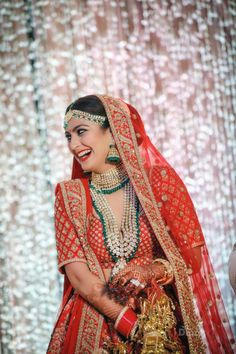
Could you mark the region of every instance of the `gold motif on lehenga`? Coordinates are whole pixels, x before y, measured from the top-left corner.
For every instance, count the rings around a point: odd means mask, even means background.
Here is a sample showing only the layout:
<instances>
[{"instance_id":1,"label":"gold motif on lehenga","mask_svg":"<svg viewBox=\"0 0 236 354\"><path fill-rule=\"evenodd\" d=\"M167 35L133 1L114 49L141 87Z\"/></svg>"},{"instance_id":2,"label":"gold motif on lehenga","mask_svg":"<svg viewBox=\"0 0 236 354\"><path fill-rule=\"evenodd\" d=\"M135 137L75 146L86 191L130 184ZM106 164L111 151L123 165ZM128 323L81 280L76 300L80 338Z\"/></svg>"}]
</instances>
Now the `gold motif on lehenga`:
<instances>
[{"instance_id":1,"label":"gold motif on lehenga","mask_svg":"<svg viewBox=\"0 0 236 354\"><path fill-rule=\"evenodd\" d=\"M57 354L61 352L65 338L67 329L68 329L68 326L70 318L70 314L69 310L73 301L73 297L76 295L73 295L73 296L66 305L64 309L64 313L66 314L63 322L61 322L60 326L59 326L55 328L53 333L48 347L47 354Z\"/></svg>"},{"instance_id":2,"label":"gold motif on lehenga","mask_svg":"<svg viewBox=\"0 0 236 354\"><path fill-rule=\"evenodd\" d=\"M102 329L103 322L103 318L100 314L98 318L98 312L88 304L85 304L82 311L81 321L77 338L76 346L74 354L92 353L96 353L99 347L101 333Z\"/></svg>"}]
</instances>

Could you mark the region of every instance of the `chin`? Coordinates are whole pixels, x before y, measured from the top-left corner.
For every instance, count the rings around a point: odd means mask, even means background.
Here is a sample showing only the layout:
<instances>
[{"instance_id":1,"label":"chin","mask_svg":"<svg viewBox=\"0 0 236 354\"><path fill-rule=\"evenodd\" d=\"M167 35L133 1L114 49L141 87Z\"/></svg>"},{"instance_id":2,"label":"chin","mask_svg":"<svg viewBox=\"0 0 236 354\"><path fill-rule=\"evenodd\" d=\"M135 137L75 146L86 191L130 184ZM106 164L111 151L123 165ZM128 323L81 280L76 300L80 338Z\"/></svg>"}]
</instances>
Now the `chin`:
<instances>
[{"instance_id":1,"label":"chin","mask_svg":"<svg viewBox=\"0 0 236 354\"><path fill-rule=\"evenodd\" d=\"M81 164L81 169L82 167L83 171L92 173L90 172L96 172L97 169L95 167L91 166L88 165L87 167L84 163L83 167Z\"/></svg>"},{"instance_id":2,"label":"chin","mask_svg":"<svg viewBox=\"0 0 236 354\"><path fill-rule=\"evenodd\" d=\"M107 163L103 161L102 162L98 164L98 162L96 165L92 163L92 160L89 164L89 161L81 164L80 162L81 167L84 171L89 172L102 173L108 170L109 168L109 164L105 164Z\"/></svg>"}]
</instances>

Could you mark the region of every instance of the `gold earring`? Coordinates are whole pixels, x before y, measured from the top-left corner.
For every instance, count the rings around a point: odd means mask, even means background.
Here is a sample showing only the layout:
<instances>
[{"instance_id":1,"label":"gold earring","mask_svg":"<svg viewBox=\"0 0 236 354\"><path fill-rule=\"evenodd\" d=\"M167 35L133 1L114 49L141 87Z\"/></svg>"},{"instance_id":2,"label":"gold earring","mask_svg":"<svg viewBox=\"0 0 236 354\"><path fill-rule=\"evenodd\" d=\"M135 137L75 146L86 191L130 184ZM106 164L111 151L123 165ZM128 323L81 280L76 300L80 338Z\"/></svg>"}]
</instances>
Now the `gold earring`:
<instances>
[{"instance_id":1,"label":"gold earring","mask_svg":"<svg viewBox=\"0 0 236 354\"><path fill-rule=\"evenodd\" d=\"M106 162L111 163L117 164L121 161L118 151L115 146L115 144L110 144L109 147L109 151L106 158Z\"/></svg>"}]
</instances>

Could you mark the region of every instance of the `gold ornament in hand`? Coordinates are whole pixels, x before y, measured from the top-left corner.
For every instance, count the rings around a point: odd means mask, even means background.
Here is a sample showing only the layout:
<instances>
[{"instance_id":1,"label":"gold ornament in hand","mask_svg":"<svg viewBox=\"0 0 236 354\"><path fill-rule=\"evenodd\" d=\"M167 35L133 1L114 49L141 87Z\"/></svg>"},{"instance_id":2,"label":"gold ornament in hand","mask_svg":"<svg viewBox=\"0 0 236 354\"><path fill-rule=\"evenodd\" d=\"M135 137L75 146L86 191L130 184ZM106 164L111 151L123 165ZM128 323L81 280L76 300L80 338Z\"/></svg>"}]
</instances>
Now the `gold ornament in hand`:
<instances>
[{"instance_id":1,"label":"gold ornament in hand","mask_svg":"<svg viewBox=\"0 0 236 354\"><path fill-rule=\"evenodd\" d=\"M175 307L172 300L169 298L161 288L156 286L155 290L150 294L148 299L140 299L140 308L141 312L138 316L138 328L134 336L133 341L139 342L142 346L141 354L162 354L169 353L182 354L182 350L181 343L176 332L176 319L174 313Z\"/></svg>"}]
</instances>

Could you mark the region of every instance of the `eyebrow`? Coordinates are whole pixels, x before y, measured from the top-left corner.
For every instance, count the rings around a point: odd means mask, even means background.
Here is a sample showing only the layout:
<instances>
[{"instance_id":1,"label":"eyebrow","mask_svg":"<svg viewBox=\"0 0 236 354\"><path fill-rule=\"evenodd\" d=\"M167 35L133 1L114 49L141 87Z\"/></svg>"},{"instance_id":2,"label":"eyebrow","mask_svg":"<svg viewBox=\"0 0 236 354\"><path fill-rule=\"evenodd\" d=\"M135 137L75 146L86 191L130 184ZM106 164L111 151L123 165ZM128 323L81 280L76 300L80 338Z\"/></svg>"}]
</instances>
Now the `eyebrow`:
<instances>
[{"instance_id":1,"label":"eyebrow","mask_svg":"<svg viewBox=\"0 0 236 354\"><path fill-rule=\"evenodd\" d=\"M90 126L84 123L82 123L78 125L73 128L72 131L73 132L78 128L83 126L88 127ZM65 134L71 133L69 131L65 131Z\"/></svg>"}]
</instances>

